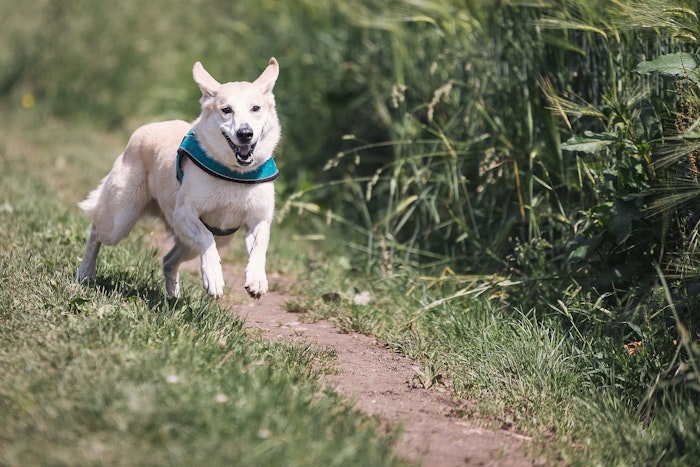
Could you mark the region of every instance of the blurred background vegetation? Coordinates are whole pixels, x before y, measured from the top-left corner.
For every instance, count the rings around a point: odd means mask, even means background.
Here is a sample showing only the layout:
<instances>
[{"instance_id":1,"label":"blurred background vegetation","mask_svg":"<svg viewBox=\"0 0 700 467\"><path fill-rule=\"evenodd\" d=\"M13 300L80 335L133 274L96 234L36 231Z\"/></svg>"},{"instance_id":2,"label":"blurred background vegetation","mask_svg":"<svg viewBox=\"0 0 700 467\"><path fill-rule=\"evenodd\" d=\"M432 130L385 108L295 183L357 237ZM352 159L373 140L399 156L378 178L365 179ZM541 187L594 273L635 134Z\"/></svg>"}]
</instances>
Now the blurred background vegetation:
<instances>
[{"instance_id":1,"label":"blurred background vegetation","mask_svg":"<svg viewBox=\"0 0 700 467\"><path fill-rule=\"evenodd\" d=\"M48 117L91 120L104 129L131 128L154 119L197 117L199 95L189 70L198 59L221 81L253 79L273 55L282 67L275 93L285 132L278 156L284 175L280 188L280 217L303 218L307 229L341 228L357 268L365 274L421 289L429 278L445 300L456 303L469 294L487 297L506 314L519 309L608 353L590 360L607 368L595 381L623 389L627 405L645 419L665 407L696 407L699 392L698 222L700 218L697 156L700 146L699 8L696 1L444 0L241 1L193 0L175 9L170 2L125 0L108 4L89 0L0 2L3 40L0 44L0 95L5 113L32 107ZM622 363L625 352L637 353L638 360ZM430 299L420 296L421 306L431 306Z\"/></svg>"}]
</instances>

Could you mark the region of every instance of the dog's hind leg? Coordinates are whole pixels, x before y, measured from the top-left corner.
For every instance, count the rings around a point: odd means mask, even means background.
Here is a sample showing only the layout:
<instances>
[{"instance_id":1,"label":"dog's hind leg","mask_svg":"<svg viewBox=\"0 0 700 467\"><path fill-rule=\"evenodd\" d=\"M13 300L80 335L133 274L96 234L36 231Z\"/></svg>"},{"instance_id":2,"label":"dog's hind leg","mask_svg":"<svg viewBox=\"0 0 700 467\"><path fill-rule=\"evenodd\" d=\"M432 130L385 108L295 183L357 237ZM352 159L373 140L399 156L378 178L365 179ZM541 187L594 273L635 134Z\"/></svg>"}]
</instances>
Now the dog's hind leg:
<instances>
[{"instance_id":1,"label":"dog's hind leg","mask_svg":"<svg viewBox=\"0 0 700 467\"><path fill-rule=\"evenodd\" d=\"M126 151L118 157L110 173L103 179L101 183L79 206L93 221L84 257L76 275L78 281L94 280L96 273L96 261L101 245L115 245L129 233L143 213L151 199L148 187L147 175L140 162L130 151L128 146Z\"/></svg>"},{"instance_id":2,"label":"dog's hind leg","mask_svg":"<svg viewBox=\"0 0 700 467\"><path fill-rule=\"evenodd\" d=\"M90 234L88 238L87 247L80 266L76 275L76 279L80 282L94 280L96 276L96 265L97 257L101 246L101 242L98 239L96 228L94 223L93 223Z\"/></svg>"},{"instance_id":3,"label":"dog's hind leg","mask_svg":"<svg viewBox=\"0 0 700 467\"><path fill-rule=\"evenodd\" d=\"M176 239L175 244L171 250L167 253L163 259L163 269L166 285L166 292L168 296L176 297L180 294L179 275L178 269L181 263L197 256L197 252L189 248Z\"/></svg>"},{"instance_id":4,"label":"dog's hind leg","mask_svg":"<svg viewBox=\"0 0 700 467\"><path fill-rule=\"evenodd\" d=\"M95 210L91 213L99 240L106 245L115 245L128 235L143 214L151 200L146 175L140 172L126 168L118 175L110 174L99 195L99 202Z\"/></svg>"}]
</instances>

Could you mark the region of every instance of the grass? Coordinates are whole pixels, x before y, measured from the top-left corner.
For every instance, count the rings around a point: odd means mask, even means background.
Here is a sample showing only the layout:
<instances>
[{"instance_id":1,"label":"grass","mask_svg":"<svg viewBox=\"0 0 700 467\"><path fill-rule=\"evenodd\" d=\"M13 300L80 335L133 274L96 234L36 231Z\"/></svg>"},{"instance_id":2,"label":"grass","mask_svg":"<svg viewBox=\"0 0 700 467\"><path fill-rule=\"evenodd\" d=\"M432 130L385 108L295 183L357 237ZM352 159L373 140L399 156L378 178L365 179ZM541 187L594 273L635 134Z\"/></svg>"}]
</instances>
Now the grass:
<instances>
[{"instance_id":1,"label":"grass","mask_svg":"<svg viewBox=\"0 0 700 467\"><path fill-rule=\"evenodd\" d=\"M482 399L480 412L530 433L564 462L587 464L684 464L697 455L696 410L699 351L695 206L697 192L695 128L698 122L696 59L678 52L698 49L697 4L692 2L482 2L376 2L367 0L349 15L362 39L352 56L366 83L364 98L372 102L375 121L388 133L378 137L361 123L344 141L351 146L326 165L331 183L301 191L287 201L289 209L337 223L347 241L333 251L343 251L342 263L336 254L320 261L317 281L345 300L340 312L336 305L312 300L305 308L350 329L373 332L401 352L423 359L428 373L443 372L459 394ZM365 308L352 303L353 295L367 289L375 299Z\"/></svg>"},{"instance_id":2,"label":"grass","mask_svg":"<svg viewBox=\"0 0 700 467\"><path fill-rule=\"evenodd\" d=\"M685 464L697 457L698 348L697 249L697 151L698 91L694 60L699 35L697 3L685 0L597 2L544 1L415 1L259 2L207 0L183 9L163 8L163 2L122 1L116 10L85 0L61 4L0 2L7 23L0 46L0 97L7 108L0 119L11 136L0 143L11 168L48 184L61 202L76 202L106 170L137 123L169 117L193 118L198 93L188 73L193 60L201 59L217 76L243 79L275 54L283 68L276 92L285 134L278 158L284 175L279 184L286 231L277 230L272 247L278 271L298 278L296 287L306 297L288 305L313 319L324 315L346 328L377 335L393 348L422 361L421 385L447 380L458 396L477 400L464 411L525 432L555 461L576 464ZM106 290L159 310L166 306L147 284L158 272L152 257L133 262L135 243L106 255ZM82 242L82 231L63 226L45 234L50 240L74 236L64 247ZM368 290L369 305L353 303Z\"/></svg>"},{"instance_id":3,"label":"grass","mask_svg":"<svg viewBox=\"0 0 700 467\"><path fill-rule=\"evenodd\" d=\"M182 299L165 299L158 258L137 237L102 253L96 285L83 286L72 280L87 234L87 221L66 199L73 200L88 190L79 180L98 177L93 167L103 167L108 155L95 155L94 148L109 148L112 136L91 132L89 126L78 124L69 127L46 121L40 137L34 140L34 114L3 123L13 130L0 156L0 327L3 338L0 348L0 459L2 465L202 465L398 465L391 451L394 436L379 429L378 422L355 412L347 400L321 388L316 377L333 366L333 353L304 344L270 343L248 334L234 312L207 298L195 281L187 282ZM66 191L57 192L45 182L55 177L55 164L75 170L77 182ZM94 145L84 146L65 137L66 131L86 135Z\"/></svg>"},{"instance_id":4,"label":"grass","mask_svg":"<svg viewBox=\"0 0 700 467\"><path fill-rule=\"evenodd\" d=\"M608 321L609 332L596 335L588 330L582 318L599 313L602 301L571 292L560 294L569 301L558 305L557 313L545 299L537 308L525 309L513 304L514 285L492 286L486 276L479 279L481 294L471 293L430 306L450 294L448 285L432 285L428 278L420 279L410 271L396 271L393 278L366 277L361 261L355 269L350 261L337 253L343 246L332 246L334 237L329 235L329 251L317 248L314 263L297 286L304 298L289 305L308 320L325 318L350 331L369 333L386 342L389 347L421 362L417 382L427 387L447 384L461 402L461 416L490 428L508 428L532 437L531 453L554 462L576 465L686 465L697 457L698 412L694 403L682 396L675 402L661 391L650 391L654 378L665 381L664 371L688 371L688 367L667 365L675 349L684 354L675 332L657 334L670 317L661 290L648 311L658 310L625 341L613 334L635 324ZM369 291L371 299L368 305L357 305L352 299L363 291ZM648 396L654 401L650 413L644 401ZM621 342L637 342L640 347L622 346Z\"/></svg>"}]
</instances>

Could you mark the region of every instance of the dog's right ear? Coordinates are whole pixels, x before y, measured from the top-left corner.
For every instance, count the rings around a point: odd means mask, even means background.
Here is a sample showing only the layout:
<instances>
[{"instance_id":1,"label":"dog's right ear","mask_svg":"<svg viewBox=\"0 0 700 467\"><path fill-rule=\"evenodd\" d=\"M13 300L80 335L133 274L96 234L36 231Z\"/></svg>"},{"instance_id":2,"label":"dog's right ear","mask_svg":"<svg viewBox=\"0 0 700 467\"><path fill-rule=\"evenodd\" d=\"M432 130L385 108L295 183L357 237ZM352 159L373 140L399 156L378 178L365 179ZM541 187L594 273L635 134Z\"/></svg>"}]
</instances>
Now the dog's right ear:
<instances>
[{"instance_id":1,"label":"dog's right ear","mask_svg":"<svg viewBox=\"0 0 700 467\"><path fill-rule=\"evenodd\" d=\"M206 71L201 63L198 60L193 67L193 77L200 89L204 98L215 97L217 91L221 84Z\"/></svg>"}]
</instances>

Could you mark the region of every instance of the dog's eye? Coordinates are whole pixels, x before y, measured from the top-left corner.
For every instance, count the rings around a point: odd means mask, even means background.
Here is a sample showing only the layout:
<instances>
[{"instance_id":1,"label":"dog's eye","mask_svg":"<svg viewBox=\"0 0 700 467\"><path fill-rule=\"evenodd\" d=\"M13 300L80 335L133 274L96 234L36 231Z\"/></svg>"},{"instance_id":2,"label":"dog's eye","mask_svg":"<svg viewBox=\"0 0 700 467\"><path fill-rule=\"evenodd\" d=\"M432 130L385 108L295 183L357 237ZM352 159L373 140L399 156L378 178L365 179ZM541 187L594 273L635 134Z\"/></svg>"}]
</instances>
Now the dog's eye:
<instances>
[{"instance_id":1,"label":"dog's eye","mask_svg":"<svg viewBox=\"0 0 700 467\"><path fill-rule=\"evenodd\" d=\"M233 110L230 105L229 107L228 105L221 108L222 113L226 114L230 114L234 111Z\"/></svg>"},{"instance_id":2,"label":"dog's eye","mask_svg":"<svg viewBox=\"0 0 700 467\"><path fill-rule=\"evenodd\" d=\"M252 112L257 112L262 108L258 105L253 105L251 109Z\"/></svg>"}]
</instances>

